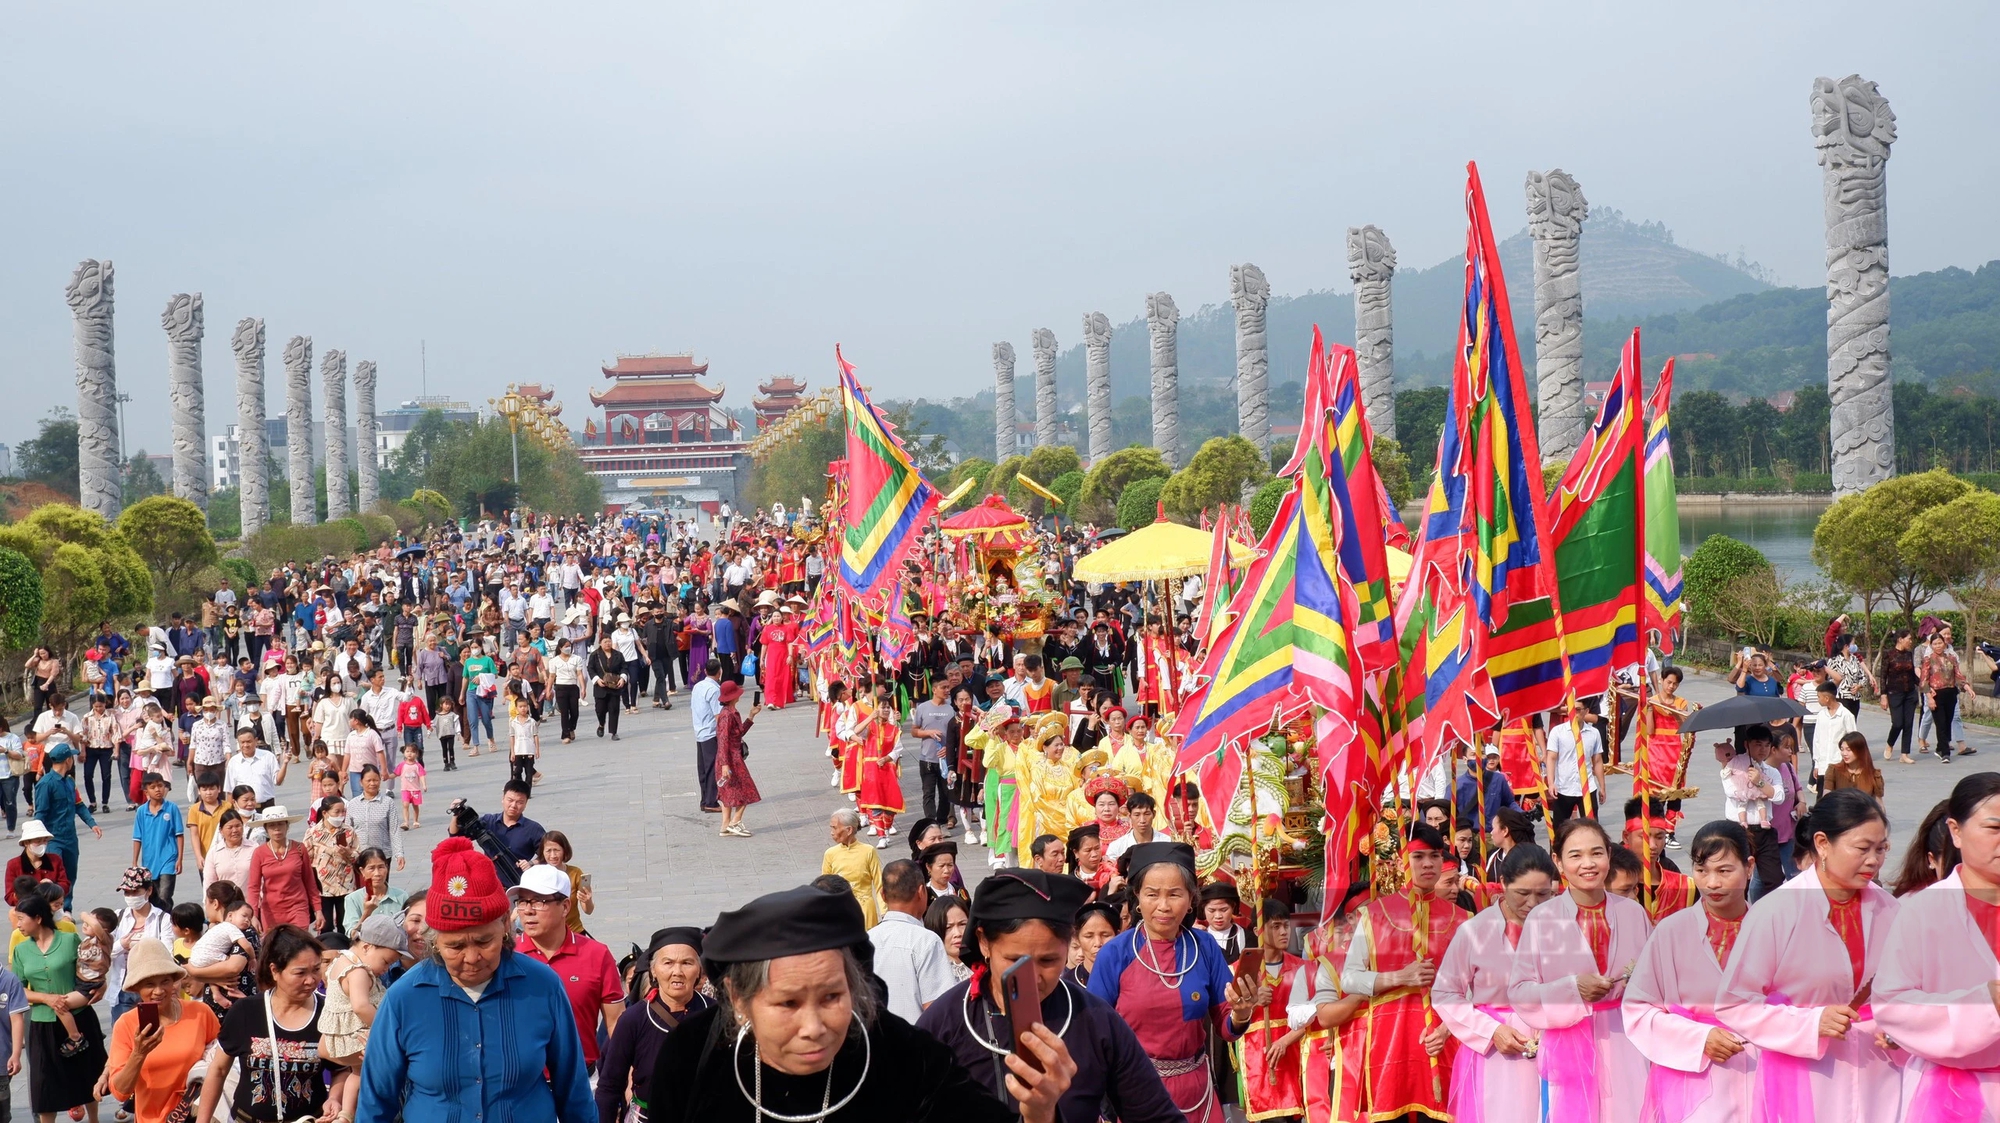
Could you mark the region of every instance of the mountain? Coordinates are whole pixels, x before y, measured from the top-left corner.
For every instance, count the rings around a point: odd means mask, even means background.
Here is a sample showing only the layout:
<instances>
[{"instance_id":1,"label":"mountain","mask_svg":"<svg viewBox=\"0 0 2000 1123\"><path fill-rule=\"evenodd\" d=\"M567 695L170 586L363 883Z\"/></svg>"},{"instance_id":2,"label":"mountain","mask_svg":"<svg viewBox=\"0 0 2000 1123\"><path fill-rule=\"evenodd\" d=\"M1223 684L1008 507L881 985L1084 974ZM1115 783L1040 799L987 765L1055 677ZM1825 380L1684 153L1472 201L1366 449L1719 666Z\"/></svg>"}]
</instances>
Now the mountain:
<instances>
[{"instance_id":1,"label":"mountain","mask_svg":"<svg viewBox=\"0 0 2000 1123\"><path fill-rule=\"evenodd\" d=\"M1596 210L1587 222L1580 246L1588 346L1591 318L1625 322L1701 308L1722 300L1775 291L1759 266L1740 259L1733 263L1679 246L1661 223L1634 223L1609 207ZM1462 257L1453 257L1425 269L1399 271L1394 283L1398 383L1412 386L1442 383L1449 375L1459 321L1464 278ZM1316 322L1331 341L1352 341L1354 328L1352 293L1321 289L1296 296L1273 296L1266 312L1273 387L1302 378L1311 328ZM1179 364L1182 382L1225 383L1233 381L1235 361L1234 312L1226 302L1184 311L1179 327ZM1500 251L1523 357L1533 367L1533 245L1525 229L1502 241ZM1142 317L1114 326L1111 356L1113 400L1150 394L1149 337ZM1085 368L1083 348L1077 344L1060 353L1057 367L1059 391L1066 405L1082 399ZM1027 348L1018 344L1022 372L1032 379L1032 363Z\"/></svg>"}]
</instances>

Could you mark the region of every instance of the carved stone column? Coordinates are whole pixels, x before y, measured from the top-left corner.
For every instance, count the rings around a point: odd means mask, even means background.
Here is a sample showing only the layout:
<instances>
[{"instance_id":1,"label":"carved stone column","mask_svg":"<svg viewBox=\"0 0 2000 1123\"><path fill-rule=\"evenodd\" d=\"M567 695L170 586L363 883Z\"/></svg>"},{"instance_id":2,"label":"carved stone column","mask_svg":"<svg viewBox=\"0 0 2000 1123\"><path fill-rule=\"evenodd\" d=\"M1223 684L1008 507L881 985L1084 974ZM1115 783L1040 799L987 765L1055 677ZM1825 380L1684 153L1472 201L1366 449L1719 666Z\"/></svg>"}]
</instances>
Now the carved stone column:
<instances>
[{"instance_id":1,"label":"carved stone column","mask_svg":"<svg viewBox=\"0 0 2000 1123\"><path fill-rule=\"evenodd\" d=\"M1874 82L1852 75L1840 80L1816 79L1811 97L1814 141L1823 173L1828 312L1828 389L1832 402L1830 425L1833 485L1837 495L1858 491L1895 474L1894 422L1890 379L1890 315L1886 217L1886 164L1896 135L1894 114Z\"/></svg>"},{"instance_id":2,"label":"carved stone column","mask_svg":"<svg viewBox=\"0 0 2000 1123\"><path fill-rule=\"evenodd\" d=\"M114 520L122 509L122 465L119 446L118 406L114 356L113 319L114 270L112 262L87 259L79 263L66 289L66 299L73 312L74 349L78 402L79 503L81 507Z\"/></svg>"},{"instance_id":3,"label":"carved stone column","mask_svg":"<svg viewBox=\"0 0 2000 1123\"><path fill-rule=\"evenodd\" d=\"M1236 314L1236 343L1239 434L1256 446L1260 455L1267 455L1269 440L1268 402L1268 349L1266 335L1266 312L1271 288L1259 266L1247 263L1231 267L1231 298Z\"/></svg>"},{"instance_id":4,"label":"carved stone column","mask_svg":"<svg viewBox=\"0 0 2000 1123\"><path fill-rule=\"evenodd\" d=\"M1088 431L1089 460L1094 464L1112 452L1111 388L1109 358L1112 328L1107 316L1100 311L1084 315L1083 328L1086 351Z\"/></svg>"},{"instance_id":5,"label":"carved stone column","mask_svg":"<svg viewBox=\"0 0 2000 1123\"><path fill-rule=\"evenodd\" d=\"M1582 343L1583 309L1579 263L1580 236L1588 205L1574 178L1558 169L1545 173L1530 172L1525 183L1530 234L1533 240L1536 322L1537 428L1543 464L1564 466L1580 443L1586 423L1583 401Z\"/></svg>"},{"instance_id":6,"label":"carved stone column","mask_svg":"<svg viewBox=\"0 0 2000 1123\"><path fill-rule=\"evenodd\" d=\"M325 454L326 485L329 521L348 517L353 513L348 490L349 455L346 428L346 355L341 349L328 349L321 358L321 377L324 401Z\"/></svg>"},{"instance_id":7,"label":"carved stone column","mask_svg":"<svg viewBox=\"0 0 2000 1123\"><path fill-rule=\"evenodd\" d=\"M161 317L169 346L169 389L173 455L173 493L207 510L209 490L205 422L205 400L201 351L204 327L201 293L172 295Z\"/></svg>"},{"instance_id":8,"label":"carved stone column","mask_svg":"<svg viewBox=\"0 0 2000 1123\"><path fill-rule=\"evenodd\" d=\"M311 393L312 379L312 339L295 335L287 342L283 359L287 380L287 442L291 521L296 525L313 525L318 522L314 470Z\"/></svg>"},{"instance_id":9,"label":"carved stone column","mask_svg":"<svg viewBox=\"0 0 2000 1123\"><path fill-rule=\"evenodd\" d=\"M996 381L995 416L996 464L1014 454L1017 445L1016 430L1018 422L1014 394L1014 382L1016 362L1015 350L1010 342L995 342L992 349Z\"/></svg>"},{"instance_id":10,"label":"carved stone column","mask_svg":"<svg viewBox=\"0 0 2000 1123\"><path fill-rule=\"evenodd\" d=\"M360 361L356 365L353 375L356 415L356 447L355 452L358 480L358 509L364 512L371 510L379 498L378 421L376 411L377 366L374 361Z\"/></svg>"},{"instance_id":11,"label":"carved stone column","mask_svg":"<svg viewBox=\"0 0 2000 1123\"><path fill-rule=\"evenodd\" d=\"M269 524L268 452L265 428L266 395L265 384L265 329L262 319L246 318L238 322L231 343L237 367L238 442L237 446L239 505L242 538L247 539Z\"/></svg>"},{"instance_id":12,"label":"carved stone column","mask_svg":"<svg viewBox=\"0 0 2000 1123\"><path fill-rule=\"evenodd\" d=\"M1164 292L1155 292L1146 297L1146 312L1149 334L1153 443L1170 468L1179 468L1177 334L1178 310L1171 296Z\"/></svg>"},{"instance_id":13,"label":"carved stone column","mask_svg":"<svg viewBox=\"0 0 2000 1123\"><path fill-rule=\"evenodd\" d=\"M1056 384L1056 369L1057 347L1054 335L1049 329L1041 328L1032 332L1031 345L1036 371L1035 400L1035 448L1048 447L1057 444L1058 418L1058 400Z\"/></svg>"},{"instance_id":14,"label":"carved stone column","mask_svg":"<svg viewBox=\"0 0 2000 1123\"><path fill-rule=\"evenodd\" d=\"M1396 254L1387 236L1376 226L1349 227L1347 238L1348 268L1354 287L1356 334L1356 360L1363 411L1374 433L1392 440L1397 439L1395 391L1393 379L1393 332L1391 286L1396 266Z\"/></svg>"}]
</instances>

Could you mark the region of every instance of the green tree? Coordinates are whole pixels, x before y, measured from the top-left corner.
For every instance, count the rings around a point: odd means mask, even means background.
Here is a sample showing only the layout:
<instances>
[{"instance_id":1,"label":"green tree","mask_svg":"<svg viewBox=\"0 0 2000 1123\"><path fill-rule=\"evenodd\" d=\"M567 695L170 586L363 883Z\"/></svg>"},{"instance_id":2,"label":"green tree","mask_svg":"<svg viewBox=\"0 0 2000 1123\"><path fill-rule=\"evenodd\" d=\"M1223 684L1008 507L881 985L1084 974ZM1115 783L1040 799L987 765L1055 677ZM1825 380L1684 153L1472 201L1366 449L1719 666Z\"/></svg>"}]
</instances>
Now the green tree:
<instances>
[{"instance_id":1,"label":"green tree","mask_svg":"<svg viewBox=\"0 0 2000 1123\"><path fill-rule=\"evenodd\" d=\"M128 504L165 493L168 488L145 450L141 449L125 462L121 480L121 500Z\"/></svg>"},{"instance_id":2,"label":"green tree","mask_svg":"<svg viewBox=\"0 0 2000 1123\"><path fill-rule=\"evenodd\" d=\"M970 457L957 462L939 484L946 494L954 491L967 480L984 481L991 472L994 466L992 462L978 457ZM963 499L961 505L972 505Z\"/></svg>"},{"instance_id":3,"label":"green tree","mask_svg":"<svg viewBox=\"0 0 2000 1123\"><path fill-rule=\"evenodd\" d=\"M205 523L216 541L227 541L239 538L241 534L241 514L240 491L237 487L210 491Z\"/></svg>"},{"instance_id":4,"label":"green tree","mask_svg":"<svg viewBox=\"0 0 2000 1123\"><path fill-rule=\"evenodd\" d=\"M1117 506L1118 524L1128 530L1137 530L1156 521L1160 494L1167 481L1159 477L1145 476L1131 481L1120 495Z\"/></svg>"},{"instance_id":5,"label":"green tree","mask_svg":"<svg viewBox=\"0 0 2000 1123\"><path fill-rule=\"evenodd\" d=\"M1140 446L1118 450L1092 465L1085 477L1074 516L1079 521L1107 525L1117 518L1117 501L1129 484L1138 478L1155 477L1165 480L1174 473L1158 449Z\"/></svg>"},{"instance_id":6,"label":"green tree","mask_svg":"<svg viewBox=\"0 0 2000 1123\"><path fill-rule=\"evenodd\" d=\"M1449 399L1448 391L1443 387L1428 387L1420 389L1402 391L1396 394L1397 431L1413 470L1419 476L1427 475L1435 469L1437 452Z\"/></svg>"},{"instance_id":7,"label":"green tree","mask_svg":"<svg viewBox=\"0 0 2000 1123\"><path fill-rule=\"evenodd\" d=\"M1252 530L1260 538L1268 529L1284 496L1290 488L1292 480L1282 477L1273 477L1262 485L1253 498L1248 512Z\"/></svg>"},{"instance_id":8,"label":"green tree","mask_svg":"<svg viewBox=\"0 0 2000 1123\"><path fill-rule=\"evenodd\" d=\"M1903 536L1924 513L1949 504L1971 490L1971 485L1940 469L1895 477L1838 500L1820 517L1814 532L1813 559L1832 580L1862 598L1865 610L1872 614L1873 605L1885 595L1901 609L1906 624L1913 624L1917 609L1951 585L1925 558L1904 549Z\"/></svg>"},{"instance_id":9,"label":"green tree","mask_svg":"<svg viewBox=\"0 0 2000 1123\"><path fill-rule=\"evenodd\" d=\"M2000 494L1971 488L1953 500L1925 511L1915 517L1898 541L1899 552L1918 561L1927 581L1941 585L1966 612L1965 650L1971 652L1982 623L1991 618L2000 601Z\"/></svg>"},{"instance_id":10,"label":"green tree","mask_svg":"<svg viewBox=\"0 0 2000 1123\"><path fill-rule=\"evenodd\" d=\"M112 596L101 561L92 551L76 543L62 542L55 547L42 573L45 598L45 612L42 624L44 641L63 657L67 666L74 666L76 655L100 622L118 615L111 611Z\"/></svg>"},{"instance_id":11,"label":"green tree","mask_svg":"<svg viewBox=\"0 0 2000 1123\"><path fill-rule=\"evenodd\" d=\"M1085 476L1081 471L1072 470L1059 476L1049 485L1049 489L1063 500L1062 514L1073 519L1078 505L1078 499Z\"/></svg>"},{"instance_id":12,"label":"green tree","mask_svg":"<svg viewBox=\"0 0 2000 1123\"><path fill-rule=\"evenodd\" d=\"M1240 503L1245 487L1261 483L1269 474L1264 457L1251 442L1239 436L1221 436L1207 441L1196 453L1187 466L1168 480L1161 493L1168 511L1179 521L1194 525L1204 510L1217 508L1226 503Z\"/></svg>"},{"instance_id":13,"label":"green tree","mask_svg":"<svg viewBox=\"0 0 2000 1123\"><path fill-rule=\"evenodd\" d=\"M1072 471L1080 471L1081 460L1075 448L1065 445L1055 445L1033 449L1023 460L1015 475L1024 476L1047 488L1055 478ZM1024 488L1017 479L1011 482L1007 494L1010 504L1032 518L1038 518L1049 513L1049 505L1045 499Z\"/></svg>"},{"instance_id":14,"label":"green tree","mask_svg":"<svg viewBox=\"0 0 2000 1123\"><path fill-rule=\"evenodd\" d=\"M983 491L986 494L1006 495L1013 485L1015 476L1019 474L1026 461L1026 456L1017 454L1001 460L987 475Z\"/></svg>"},{"instance_id":15,"label":"green tree","mask_svg":"<svg viewBox=\"0 0 2000 1123\"><path fill-rule=\"evenodd\" d=\"M1800 471L1824 474L1830 472L1830 421L1831 403L1825 384L1803 385L1796 391L1792 407L1784 413L1778 424L1775 446L1778 456L1788 461Z\"/></svg>"},{"instance_id":16,"label":"green tree","mask_svg":"<svg viewBox=\"0 0 2000 1123\"><path fill-rule=\"evenodd\" d=\"M768 508L772 502L783 502L789 510L803 498L810 498L816 506L826 497L828 467L832 462L845 456L846 443L843 420L837 416L802 423L792 437L769 452L763 461L753 465L744 499L753 508Z\"/></svg>"},{"instance_id":17,"label":"green tree","mask_svg":"<svg viewBox=\"0 0 2000 1123\"><path fill-rule=\"evenodd\" d=\"M0 547L0 643L11 649L28 648L34 644L40 633L45 603L44 588L40 572L28 558L17 550Z\"/></svg>"},{"instance_id":18,"label":"green tree","mask_svg":"<svg viewBox=\"0 0 2000 1123\"><path fill-rule=\"evenodd\" d=\"M1400 508L1410 502L1414 494L1411 472L1411 460L1396 440L1377 436L1371 446L1371 461L1392 502Z\"/></svg>"},{"instance_id":19,"label":"green tree","mask_svg":"<svg viewBox=\"0 0 2000 1123\"><path fill-rule=\"evenodd\" d=\"M1768 559L1754 547L1727 536L1716 534L1703 541L1685 562L1683 569L1684 597L1692 626L1702 630L1712 630L1716 625L1716 604L1724 589L1743 576L1771 569Z\"/></svg>"},{"instance_id":20,"label":"green tree","mask_svg":"<svg viewBox=\"0 0 2000 1123\"><path fill-rule=\"evenodd\" d=\"M57 407L41 420L37 437L18 443L15 449L16 471L24 479L40 483L72 498L80 496L78 436L78 424L73 414L66 408Z\"/></svg>"},{"instance_id":21,"label":"green tree","mask_svg":"<svg viewBox=\"0 0 2000 1123\"><path fill-rule=\"evenodd\" d=\"M125 507L116 524L118 532L139 555L151 573L155 605L163 611L187 611L197 606L210 590L196 587L196 577L217 562L217 549L203 512L192 502L172 496L156 495Z\"/></svg>"},{"instance_id":22,"label":"green tree","mask_svg":"<svg viewBox=\"0 0 2000 1123\"><path fill-rule=\"evenodd\" d=\"M1741 425L1736 408L1723 394L1713 391L1693 391L1679 396L1674 403L1672 420L1674 453L1689 475L1740 475Z\"/></svg>"},{"instance_id":23,"label":"green tree","mask_svg":"<svg viewBox=\"0 0 2000 1123\"><path fill-rule=\"evenodd\" d=\"M937 478L950 470L953 462L947 443L947 435L940 431L924 431L909 402L890 405L885 403L882 409L882 416L904 447L912 462L926 478Z\"/></svg>"}]
</instances>

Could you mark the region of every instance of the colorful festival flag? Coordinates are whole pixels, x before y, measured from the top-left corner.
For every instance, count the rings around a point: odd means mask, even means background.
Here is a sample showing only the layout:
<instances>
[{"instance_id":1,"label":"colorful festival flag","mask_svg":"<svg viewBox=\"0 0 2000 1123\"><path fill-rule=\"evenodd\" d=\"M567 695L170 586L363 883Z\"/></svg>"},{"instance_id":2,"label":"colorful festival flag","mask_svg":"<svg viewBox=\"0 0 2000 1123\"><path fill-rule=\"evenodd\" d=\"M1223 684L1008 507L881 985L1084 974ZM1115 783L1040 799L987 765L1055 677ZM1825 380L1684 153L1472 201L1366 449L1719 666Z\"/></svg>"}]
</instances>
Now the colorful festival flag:
<instances>
[{"instance_id":1,"label":"colorful festival flag","mask_svg":"<svg viewBox=\"0 0 2000 1123\"><path fill-rule=\"evenodd\" d=\"M1386 523L1383 488L1372 459L1373 434L1361 407L1358 368L1352 348L1335 344L1329 349L1317 324L1313 330L1305 394L1305 410L1298 447L1281 473L1298 477L1313 517L1340 520L1338 563L1343 577L1353 587L1358 606L1351 629L1356 654L1363 668L1382 669L1396 663L1398 652L1383 529Z\"/></svg>"},{"instance_id":2,"label":"colorful festival flag","mask_svg":"<svg viewBox=\"0 0 2000 1123\"><path fill-rule=\"evenodd\" d=\"M1644 651L1639 641L1641 462L1643 427L1641 416L1640 333L1635 327L1622 350L1619 372L1549 502L1548 523L1555 550L1563 624L1571 672L1571 689L1578 697L1604 693L1615 670L1643 661Z\"/></svg>"},{"instance_id":3,"label":"colorful festival flag","mask_svg":"<svg viewBox=\"0 0 2000 1123\"><path fill-rule=\"evenodd\" d=\"M857 597L871 594L900 568L901 562L917 542L920 529L939 505L939 493L919 472L905 449L875 409L837 345L836 354L846 418L846 493L844 525L841 536L840 581Z\"/></svg>"},{"instance_id":4,"label":"colorful festival flag","mask_svg":"<svg viewBox=\"0 0 2000 1123\"><path fill-rule=\"evenodd\" d=\"M1669 357L1651 397L1644 452L1645 556L1645 608L1640 625L1643 633L1651 633L1662 652L1672 654L1681 622L1683 601L1682 560L1677 511L1677 488L1671 447L1669 419L1675 361Z\"/></svg>"},{"instance_id":5,"label":"colorful festival flag","mask_svg":"<svg viewBox=\"0 0 2000 1123\"><path fill-rule=\"evenodd\" d=\"M1561 699L1562 653L1550 543L1544 531L1541 464L1501 266L1476 166L1468 163L1466 282L1458 351L1434 477L1420 526L1412 569L1396 613L1405 657L1402 679L1387 716L1410 769L1419 774L1453 741L1470 744L1479 730L1493 727L1507 716L1550 709Z\"/></svg>"},{"instance_id":6,"label":"colorful festival flag","mask_svg":"<svg viewBox=\"0 0 2000 1123\"><path fill-rule=\"evenodd\" d=\"M1233 618L1229 615L1228 606L1240 584L1240 569L1232 565L1230 543L1237 534L1236 516L1226 507L1214 525L1210 562L1204 581L1202 600L1193 631L1203 649L1210 648Z\"/></svg>"}]
</instances>

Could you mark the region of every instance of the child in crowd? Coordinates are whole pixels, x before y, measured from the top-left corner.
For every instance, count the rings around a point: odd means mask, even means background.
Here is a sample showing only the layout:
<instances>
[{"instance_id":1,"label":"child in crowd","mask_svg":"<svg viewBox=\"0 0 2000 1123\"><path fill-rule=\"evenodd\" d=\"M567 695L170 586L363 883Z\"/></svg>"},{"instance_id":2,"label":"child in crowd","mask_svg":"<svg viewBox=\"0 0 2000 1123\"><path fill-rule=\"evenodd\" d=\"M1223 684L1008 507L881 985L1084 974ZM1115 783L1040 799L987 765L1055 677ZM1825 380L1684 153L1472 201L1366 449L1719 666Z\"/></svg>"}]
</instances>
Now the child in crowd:
<instances>
[{"instance_id":1,"label":"child in crowd","mask_svg":"<svg viewBox=\"0 0 2000 1123\"><path fill-rule=\"evenodd\" d=\"M344 1118L354 1119L359 1089L359 1074L369 1030L386 989L382 978L408 949L407 937L397 916L376 912L362 922L350 947L336 954L325 968L325 999L320 1018L322 1060L337 1069L331 1084L330 1101L337 1103Z\"/></svg>"},{"instance_id":2,"label":"child in crowd","mask_svg":"<svg viewBox=\"0 0 2000 1123\"><path fill-rule=\"evenodd\" d=\"M433 720L433 731L438 737L442 752L444 771L455 771L455 748L461 725L461 721L456 704L449 696L440 698L437 712Z\"/></svg>"},{"instance_id":3,"label":"child in crowd","mask_svg":"<svg viewBox=\"0 0 2000 1123\"><path fill-rule=\"evenodd\" d=\"M317 807L327 796L340 796L344 794L339 764L331 756L329 747L325 741L316 739L311 744L311 759L308 770L312 796L310 806L315 816Z\"/></svg>"},{"instance_id":4,"label":"child in crowd","mask_svg":"<svg viewBox=\"0 0 2000 1123\"><path fill-rule=\"evenodd\" d=\"M537 777L536 767L540 754L539 727L530 705L525 698L517 697L511 700L509 710L509 725L511 742L510 761L510 778L531 785Z\"/></svg>"},{"instance_id":5,"label":"child in crowd","mask_svg":"<svg viewBox=\"0 0 2000 1123\"><path fill-rule=\"evenodd\" d=\"M414 748L417 758L421 763L424 747L424 730L433 725L433 718L426 705L423 694L417 691L407 691L398 705L396 713L396 721L403 745Z\"/></svg>"},{"instance_id":6,"label":"child in crowd","mask_svg":"<svg viewBox=\"0 0 2000 1123\"><path fill-rule=\"evenodd\" d=\"M204 901L205 914L211 924L191 948L187 964L192 978L208 981L203 1000L220 1014L239 998L255 993L254 970L260 947L254 929L254 911L233 883L224 881L211 885Z\"/></svg>"},{"instance_id":7,"label":"child in crowd","mask_svg":"<svg viewBox=\"0 0 2000 1123\"><path fill-rule=\"evenodd\" d=\"M427 786L426 771L421 761L420 748L415 745L405 744L403 748L403 760L394 768L394 774L397 778L403 817L402 829L407 831L420 826L421 808Z\"/></svg>"},{"instance_id":8,"label":"child in crowd","mask_svg":"<svg viewBox=\"0 0 2000 1123\"><path fill-rule=\"evenodd\" d=\"M110 933L116 930L117 915L104 908L83 915L84 924L72 923L64 914L62 908L63 890L52 882L40 882L32 890L48 902L59 927L67 923L79 936L76 973L77 987L71 993L80 996L87 1003L93 1003L103 995L106 975L110 961ZM74 1056L89 1046L76 1025L73 1009L59 1004L54 1010L67 1038L57 1051L64 1057ZM85 966L86 950L91 953L93 975L86 976ZM90 935L87 926L94 924L103 938L98 939ZM110 921L108 928L102 923L106 915Z\"/></svg>"},{"instance_id":9,"label":"child in crowd","mask_svg":"<svg viewBox=\"0 0 2000 1123\"><path fill-rule=\"evenodd\" d=\"M1747 754L1738 754L1724 766L1723 783L1725 795L1740 806L1734 817L1741 826L1768 828L1771 824L1771 799L1775 793L1761 764Z\"/></svg>"}]
</instances>

